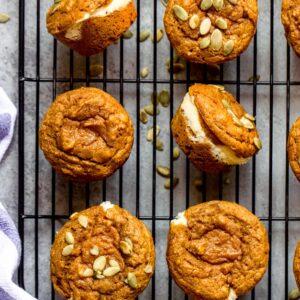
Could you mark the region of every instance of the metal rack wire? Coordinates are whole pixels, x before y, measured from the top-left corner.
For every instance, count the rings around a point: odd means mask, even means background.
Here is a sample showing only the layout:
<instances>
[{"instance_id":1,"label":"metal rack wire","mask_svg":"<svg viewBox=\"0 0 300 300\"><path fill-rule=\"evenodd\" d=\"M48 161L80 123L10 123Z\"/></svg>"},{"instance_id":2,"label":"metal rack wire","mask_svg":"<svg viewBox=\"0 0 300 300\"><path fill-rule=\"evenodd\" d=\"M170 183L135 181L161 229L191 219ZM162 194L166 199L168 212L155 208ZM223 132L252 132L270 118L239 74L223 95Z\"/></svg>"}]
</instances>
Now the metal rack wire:
<instances>
[{"instance_id":1,"label":"metal rack wire","mask_svg":"<svg viewBox=\"0 0 300 300\"><path fill-rule=\"evenodd\" d=\"M159 86L164 84L168 85L171 99L176 98L175 87L183 84L186 88L198 79L191 78L190 71L194 67L187 62L185 79L175 79L173 72L173 60L174 56L171 46L169 53L171 60L169 78L158 78L158 44L154 43L152 48L153 58L152 79L144 79L140 78L141 60L141 46L139 40L142 21L140 15L143 0L136 0L138 15L136 23L135 45L136 49L135 66L136 78L129 78L125 77L124 60L124 41L120 39L119 58L120 62L118 78L108 77L107 54L109 49L103 53L103 63L104 67L103 78L91 78L89 72L90 58L85 58L85 65L86 73L84 78L75 76L74 68L76 68L73 50L69 54L69 77L61 76L58 71L58 43L54 40L53 45L52 73L41 77L41 4L40 0L30 1L35 3L36 11L36 50L35 54L36 68L34 76L27 76L25 51L26 45L25 35L28 27L25 21L26 11L25 0L19 0L19 121L18 125L19 137L19 229L24 251L26 251L26 232L25 227L28 222L33 222L34 234L34 253L30 253L34 258L34 265L30 272L24 270L24 255L18 273L19 285L24 286L24 277L33 278L34 282L33 292L36 297L40 297L40 290L41 280L39 276L40 268L39 262L40 244L39 225L45 220L50 222L51 238L53 242L57 226L57 221L67 219L74 209L74 183L67 183L68 196L65 200L68 204L67 212L63 214L57 212L57 175L52 171L50 184L51 188L51 213L41 213L41 198L39 193L41 181L40 176L41 168L38 141L38 130L40 122L40 107L41 103L40 90L43 85L47 84L51 86L52 94L52 99L55 99L60 84L68 84L68 88L72 89L79 84L88 86L92 84L100 87L106 90L109 84L118 85L118 98L123 105L124 99L124 89L126 84L135 85L136 98L135 113L136 126L135 131L135 212L136 216L150 225L154 240L158 240L157 231L158 222L162 221L167 222L174 217L175 212L174 188L169 191L169 205L168 214L163 215L157 211L157 206L160 200L157 196L157 152L154 145L149 160L151 164L151 196L151 208L149 214L141 213L140 207L143 200L141 196L142 177L141 162L142 157L141 148L142 141L139 114L142 102L141 85L150 85L154 93L158 92ZM227 85L236 88L236 97L240 101L241 89L247 87L252 89L253 100L252 105L253 115L257 114L258 88L263 87L269 88L269 120L265 120L268 124L268 139L269 157L266 163L269 169L266 184L268 191L267 215L259 215L268 229L271 248L267 280L262 283L265 289L265 294L260 294L254 289L248 299L279 299L277 295L272 292L275 286L271 283L276 275L273 271L273 227L275 223L283 223L284 241L284 262L282 267L284 271L284 297L286 298L291 285L289 278L291 270L289 255L293 252L289 244L289 230L290 222L300 222L300 216L290 216L290 182L288 161L286 155L282 162L285 166L284 195L284 214L273 216L273 186L274 176L278 176L273 168L274 158L274 99L275 87L284 87L286 91L285 105L287 110L281 112L286 117L285 130L285 138L287 138L290 125L290 113L291 87L300 85L300 81L291 79L291 55L288 45L286 52L286 80L274 80L274 47L276 42L274 36L274 9L276 1L271 0L269 4L270 22L268 30L270 35L269 54L269 79L257 80L258 58L259 45L257 36L255 36L251 53L253 82L241 78L241 64L243 57L237 59L235 71L236 75L234 80L224 78L224 65L221 69L219 80L209 80L206 71L202 81ZM26 213L26 201L25 197L26 185L26 141L28 137L25 131L26 124L25 119L28 97L25 90L27 86L34 87L35 93L35 118L34 147L34 192L30 197L34 204L34 210L30 213ZM258 205L257 194L257 161L254 156L250 164L251 182L247 183L251 186L251 209L256 214ZM191 203L191 172L195 171L186 159L184 163L185 185L184 198L185 207L189 207ZM124 187L124 173L121 167L117 174L119 184L115 188L118 192L119 205L123 207ZM241 199L240 174L240 168L236 168L234 176L234 200L239 204ZM174 140L169 133L169 164L171 171L171 187L173 183L173 174L175 170L173 155ZM217 188L218 199L222 199L224 195L224 175L221 174L213 178ZM168 276L167 299L181 299L178 294L170 277L166 271L165 276ZM202 174L203 186L201 194L203 200L208 200L210 175ZM157 13L160 1L153 1L153 19L152 28L155 41L158 21ZM147 294L147 299L159 299L156 292L157 279L155 274ZM80 188L84 190L85 206L90 207L91 184L87 184ZM103 201L107 200L107 183L105 180L99 184ZM169 115L171 120L177 107L172 100L169 107ZM52 288L48 293L52 299L57 299ZM154 112L153 127L157 125L157 116ZM155 134L153 145L157 142ZM157 106L153 105L156 113Z\"/></svg>"}]
</instances>

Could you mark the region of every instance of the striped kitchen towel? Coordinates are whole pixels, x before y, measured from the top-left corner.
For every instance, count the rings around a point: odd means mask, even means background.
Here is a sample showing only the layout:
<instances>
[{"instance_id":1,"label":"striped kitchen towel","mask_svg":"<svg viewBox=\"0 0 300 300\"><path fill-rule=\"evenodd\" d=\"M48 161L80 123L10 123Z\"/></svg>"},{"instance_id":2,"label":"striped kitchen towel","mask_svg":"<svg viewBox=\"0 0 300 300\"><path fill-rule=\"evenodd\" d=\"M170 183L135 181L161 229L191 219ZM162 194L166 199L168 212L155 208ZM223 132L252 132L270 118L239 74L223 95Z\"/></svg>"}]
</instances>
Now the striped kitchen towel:
<instances>
[{"instance_id":1,"label":"striped kitchen towel","mask_svg":"<svg viewBox=\"0 0 300 300\"><path fill-rule=\"evenodd\" d=\"M17 230L13 222L5 209L0 202L0 300L33 300L35 299L15 284L12 280L13 275L18 267L20 261L21 249L21 245L19 235Z\"/></svg>"}]
</instances>

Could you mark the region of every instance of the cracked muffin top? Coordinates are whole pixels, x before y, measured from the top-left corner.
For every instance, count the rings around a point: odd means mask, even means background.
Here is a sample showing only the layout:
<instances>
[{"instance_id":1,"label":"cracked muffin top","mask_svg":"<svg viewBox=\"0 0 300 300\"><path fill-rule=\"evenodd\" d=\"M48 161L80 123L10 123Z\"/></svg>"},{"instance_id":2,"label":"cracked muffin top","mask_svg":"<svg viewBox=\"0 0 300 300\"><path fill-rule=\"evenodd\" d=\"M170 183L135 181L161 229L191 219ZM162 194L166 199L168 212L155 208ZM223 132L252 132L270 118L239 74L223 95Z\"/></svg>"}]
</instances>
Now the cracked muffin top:
<instances>
[{"instance_id":1,"label":"cracked muffin top","mask_svg":"<svg viewBox=\"0 0 300 300\"><path fill-rule=\"evenodd\" d=\"M210 300L233 300L251 290L262 277L267 268L269 252L269 245L266 230L258 218L245 208L235 203L224 201L209 201L189 208L184 212L178 214L177 218L171 222L168 238L167 261L172 276L180 287L189 295L197 299Z\"/></svg>"},{"instance_id":2,"label":"cracked muffin top","mask_svg":"<svg viewBox=\"0 0 300 300\"><path fill-rule=\"evenodd\" d=\"M164 17L165 30L173 46L179 55L190 61L197 63L221 63L235 58L241 54L248 46L256 31L256 27L258 15L257 0L169 0Z\"/></svg>"},{"instance_id":3,"label":"cracked muffin top","mask_svg":"<svg viewBox=\"0 0 300 300\"><path fill-rule=\"evenodd\" d=\"M290 131L288 139L288 156L290 165L298 181L300 181L300 118L298 118L293 125Z\"/></svg>"},{"instance_id":4,"label":"cracked muffin top","mask_svg":"<svg viewBox=\"0 0 300 300\"><path fill-rule=\"evenodd\" d=\"M51 163L55 170L75 181L85 181L100 180L109 176L115 171L122 166L130 154L133 142L133 129L132 122L128 114L122 106L109 94L99 89L93 88L81 88L64 93L57 97L47 112L42 123L39 134L40 136L40 146L49 162Z\"/></svg>"},{"instance_id":5,"label":"cracked muffin top","mask_svg":"<svg viewBox=\"0 0 300 300\"><path fill-rule=\"evenodd\" d=\"M95 206L78 213L74 213L57 234L51 250L51 277L55 290L67 299L78 300L134 300L147 286L154 272L155 258L155 251L152 237L148 229L142 222L120 207L104 201L100 206Z\"/></svg>"}]
</instances>

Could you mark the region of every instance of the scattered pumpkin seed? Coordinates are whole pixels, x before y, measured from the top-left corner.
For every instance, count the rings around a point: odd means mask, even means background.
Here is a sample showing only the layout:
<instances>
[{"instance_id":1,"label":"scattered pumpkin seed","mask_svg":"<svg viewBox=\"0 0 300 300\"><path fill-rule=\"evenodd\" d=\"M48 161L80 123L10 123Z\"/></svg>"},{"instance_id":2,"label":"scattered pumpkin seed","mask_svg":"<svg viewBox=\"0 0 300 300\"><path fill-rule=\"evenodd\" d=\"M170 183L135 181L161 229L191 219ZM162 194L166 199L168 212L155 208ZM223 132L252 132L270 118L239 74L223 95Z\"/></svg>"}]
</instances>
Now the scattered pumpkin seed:
<instances>
[{"instance_id":1,"label":"scattered pumpkin seed","mask_svg":"<svg viewBox=\"0 0 300 300\"><path fill-rule=\"evenodd\" d=\"M167 90L163 90L159 93L158 98L158 102L164 107L168 107L170 103L170 96L168 91Z\"/></svg>"},{"instance_id":2,"label":"scattered pumpkin seed","mask_svg":"<svg viewBox=\"0 0 300 300\"><path fill-rule=\"evenodd\" d=\"M244 117L248 119L249 120L254 122L255 121L255 117L247 113L245 113Z\"/></svg>"},{"instance_id":3,"label":"scattered pumpkin seed","mask_svg":"<svg viewBox=\"0 0 300 300\"><path fill-rule=\"evenodd\" d=\"M173 64L176 63L178 63L180 59L180 56L179 56L175 54L173 57ZM171 58L169 57L166 62L166 65L168 69L170 68Z\"/></svg>"},{"instance_id":4,"label":"scattered pumpkin seed","mask_svg":"<svg viewBox=\"0 0 300 300\"><path fill-rule=\"evenodd\" d=\"M226 0L233 5L236 5L237 4L237 0Z\"/></svg>"},{"instance_id":5,"label":"scattered pumpkin seed","mask_svg":"<svg viewBox=\"0 0 300 300\"><path fill-rule=\"evenodd\" d=\"M226 20L221 17L218 17L216 20L216 26L221 29L224 30L228 29L227 28L227 24Z\"/></svg>"},{"instance_id":6,"label":"scattered pumpkin seed","mask_svg":"<svg viewBox=\"0 0 300 300\"><path fill-rule=\"evenodd\" d=\"M234 47L234 42L233 40L229 40L225 42L224 45L224 51L223 51L225 56L229 55L232 51Z\"/></svg>"},{"instance_id":7,"label":"scattered pumpkin seed","mask_svg":"<svg viewBox=\"0 0 300 300\"><path fill-rule=\"evenodd\" d=\"M95 272L99 271L103 271L106 265L106 257L104 256L98 256L100 257L96 258L93 264L93 269Z\"/></svg>"},{"instance_id":8,"label":"scattered pumpkin seed","mask_svg":"<svg viewBox=\"0 0 300 300\"><path fill-rule=\"evenodd\" d=\"M256 137L255 136L254 140L253 140L255 145L259 150L262 149L262 143L260 139Z\"/></svg>"},{"instance_id":9,"label":"scattered pumpkin seed","mask_svg":"<svg viewBox=\"0 0 300 300\"><path fill-rule=\"evenodd\" d=\"M256 81L254 82L258 82L260 79L260 75L255 75L257 76L253 76L249 77L248 81L252 82Z\"/></svg>"},{"instance_id":10,"label":"scattered pumpkin seed","mask_svg":"<svg viewBox=\"0 0 300 300\"><path fill-rule=\"evenodd\" d=\"M231 181L228 177L226 178L225 178L223 182L225 184L223 185L228 185L232 182Z\"/></svg>"},{"instance_id":11,"label":"scattered pumpkin seed","mask_svg":"<svg viewBox=\"0 0 300 300\"><path fill-rule=\"evenodd\" d=\"M207 17L205 18L201 21L200 28L200 34L202 35L206 35L210 30L211 26L211 22L210 18Z\"/></svg>"},{"instance_id":12,"label":"scattered pumpkin seed","mask_svg":"<svg viewBox=\"0 0 300 300\"><path fill-rule=\"evenodd\" d=\"M106 277L111 277L115 275L120 272L120 267L110 267L106 268L103 272L103 275Z\"/></svg>"},{"instance_id":13,"label":"scattered pumpkin seed","mask_svg":"<svg viewBox=\"0 0 300 300\"><path fill-rule=\"evenodd\" d=\"M145 41L149 38L150 34L150 31L149 30L145 30L141 32L140 33L140 40L139 38L140 42L144 42Z\"/></svg>"},{"instance_id":14,"label":"scattered pumpkin seed","mask_svg":"<svg viewBox=\"0 0 300 300\"><path fill-rule=\"evenodd\" d=\"M192 16L189 21L189 25L191 29L195 29L199 26L200 22L200 19L198 15L196 14L192 15Z\"/></svg>"},{"instance_id":15,"label":"scattered pumpkin seed","mask_svg":"<svg viewBox=\"0 0 300 300\"><path fill-rule=\"evenodd\" d=\"M177 160L178 159L180 155L180 151L178 147L174 147L173 150L173 160Z\"/></svg>"},{"instance_id":16,"label":"scattered pumpkin seed","mask_svg":"<svg viewBox=\"0 0 300 300\"><path fill-rule=\"evenodd\" d=\"M69 256L72 252L74 248L74 245L72 244L65 246L62 251L62 255L65 256Z\"/></svg>"},{"instance_id":17,"label":"scattered pumpkin seed","mask_svg":"<svg viewBox=\"0 0 300 300\"><path fill-rule=\"evenodd\" d=\"M8 15L0 13L0 23L5 23L9 21L10 19L10 17Z\"/></svg>"},{"instance_id":18,"label":"scattered pumpkin seed","mask_svg":"<svg viewBox=\"0 0 300 300\"><path fill-rule=\"evenodd\" d=\"M154 114L155 113L153 104L150 104L146 106L145 105L144 110L148 115L153 116ZM160 111L158 107L156 109L156 114L159 115Z\"/></svg>"},{"instance_id":19,"label":"scattered pumpkin seed","mask_svg":"<svg viewBox=\"0 0 300 300\"><path fill-rule=\"evenodd\" d=\"M164 149L164 145L163 142L159 139L157 137L156 142L156 150L161 151L165 150Z\"/></svg>"},{"instance_id":20,"label":"scattered pumpkin seed","mask_svg":"<svg viewBox=\"0 0 300 300\"><path fill-rule=\"evenodd\" d=\"M193 183L195 187L197 190L201 190L202 186L203 188L203 183L202 179L198 178L197 178L195 179L194 179Z\"/></svg>"},{"instance_id":21,"label":"scattered pumpkin seed","mask_svg":"<svg viewBox=\"0 0 300 300\"><path fill-rule=\"evenodd\" d=\"M183 21L187 21L188 19L188 14L186 10L182 7L178 5L174 5L173 7L173 11L175 15L179 20Z\"/></svg>"},{"instance_id":22,"label":"scattered pumpkin seed","mask_svg":"<svg viewBox=\"0 0 300 300\"><path fill-rule=\"evenodd\" d=\"M69 219L73 219L77 214L78 216L78 212L75 212L71 214L69 218Z\"/></svg>"},{"instance_id":23,"label":"scattered pumpkin seed","mask_svg":"<svg viewBox=\"0 0 300 300\"><path fill-rule=\"evenodd\" d=\"M144 269L144 272L148 274L152 273L153 272L153 268L152 265L149 264L148 263Z\"/></svg>"},{"instance_id":24,"label":"scattered pumpkin seed","mask_svg":"<svg viewBox=\"0 0 300 300\"><path fill-rule=\"evenodd\" d=\"M211 43L211 39L210 36L206 36L208 37L205 37L199 40L199 43L200 49L207 49L205 48L209 47L210 43Z\"/></svg>"},{"instance_id":25,"label":"scattered pumpkin seed","mask_svg":"<svg viewBox=\"0 0 300 300\"><path fill-rule=\"evenodd\" d=\"M291 290L288 294L288 299L291 300L296 300L300 298L300 293L299 289L296 288L296 289Z\"/></svg>"},{"instance_id":26,"label":"scattered pumpkin seed","mask_svg":"<svg viewBox=\"0 0 300 300\"><path fill-rule=\"evenodd\" d=\"M102 272L97 272L96 274L96 278L99 279L104 279L105 277L106 276L102 275Z\"/></svg>"},{"instance_id":27,"label":"scattered pumpkin seed","mask_svg":"<svg viewBox=\"0 0 300 300\"><path fill-rule=\"evenodd\" d=\"M86 216L82 215L81 214L78 218L78 221L79 223L82 227L87 228L88 224L88 218Z\"/></svg>"},{"instance_id":28,"label":"scattered pumpkin seed","mask_svg":"<svg viewBox=\"0 0 300 300\"><path fill-rule=\"evenodd\" d=\"M71 232L67 232L65 236L65 239L68 244L74 244L74 237L72 233Z\"/></svg>"},{"instance_id":29,"label":"scattered pumpkin seed","mask_svg":"<svg viewBox=\"0 0 300 300\"><path fill-rule=\"evenodd\" d=\"M131 32L129 29L124 33L123 34L123 38L127 39L131 39L133 36L132 30Z\"/></svg>"},{"instance_id":30,"label":"scattered pumpkin seed","mask_svg":"<svg viewBox=\"0 0 300 300\"><path fill-rule=\"evenodd\" d=\"M129 238L125 238L123 242L122 240L120 243L120 248L123 254L127 255L131 255L133 250L133 245L130 239Z\"/></svg>"},{"instance_id":31,"label":"scattered pumpkin seed","mask_svg":"<svg viewBox=\"0 0 300 300\"><path fill-rule=\"evenodd\" d=\"M252 122L248 119L243 116L240 120L241 124L242 122L243 127L247 128L248 129L254 129L255 126L254 126L253 122Z\"/></svg>"},{"instance_id":32,"label":"scattered pumpkin seed","mask_svg":"<svg viewBox=\"0 0 300 300\"><path fill-rule=\"evenodd\" d=\"M103 65L99 64L94 64L89 67L90 76L92 77L96 77L100 75L101 74L102 74L104 68Z\"/></svg>"},{"instance_id":33,"label":"scattered pumpkin seed","mask_svg":"<svg viewBox=\"0 0 300 300\"><path fill-rule=\"evenodd\" d=\"M163 4L162 5L166 7L168 3L168 0L161 0L159 1Z\"/></svg>"},{"instance_id":34,"label":"scattered pumpkin seed","mask_svg":"<svg viewBox=\"0 0 300 300\"><path fill-rule=\"evenodd\" d=\"M94 271L90 268L86 268L86 269L80 271L79 275L82 277L90 277L94 275Z\"/></svg>"},{"instance_id":35,"label":"scattered pumpkin seed","mask_svg":"<svg viewBox=\"0 0 300 300\"><path fill-rule=\"evenodd\" d=\"M156 42L159 43L162 39L164 35L164 31L161 27L160 29L157 29L156 36ZM154 42L154 34L151 38L151 41Z\"/></svg>"},{"instance_id":36,"label":"scattered pumpkin seed","mask_svg":"<svg viewBox=\"0 0 300 300\"><path fill-rule=\"evenodd\" d=\"M130 272L127 275L127 281L130 287L134 288L135 290L138 286L137 279L135 274Z\"/></svg>"},{"instance_id":37,"label":"scattered pumpkin seed","mask_svg":"<svg viewBox=\"0 0 300 300\"><path fill-rule=\"evenodd\" d=\"M176 74L181 72L185 70L185 65L181 63L173 63L173 73ZM171 70L170 66L168 69L169 73Z\"/></svg>"},{"instance_id":38,"label":"scattered pumpkin seed","mask_svg":"<svg viewBox=\"0 0 300 300\"><path fill-rule=\"evenodd\" d=\"M221 91L225 91L225 90L224 86L220 85L210 84L207 85L212 86L219 89ZM226 99L225 101L227 101Z\"/></svg>"},{"instance_id":39,"label":"scattered pumpkin seed","mask_svg":"<svg viewBox=\"0 0 300 300\"><path fill-rule=\"evenodd\" d=\"M151 95L151 103L154 104L156 103L156 105L160 104L156 101L157 99L157 92L155 91L153 91Z\"/></svg>"},{"instance_id":40,"label":"scattered pumpkin seed","mask_svg":"<svg viewBox=\"0 0 300 300\"><path fill-rule=\"evenodd\" d=\"M212 49L217 51L221 49L222 45L222 41L223 37L222 33L219 29L215 29L212 33L211 38L211 45Z\"/></svg>"},{"instance_id":41,"label":"scattered pumpkin seed","mask_svg":"<svg viewBox=\"0 0 300 300\"><path fill-rule=\"evenodd\" d=\"M144 67L144 69L143 67L140 74L142 78L146 78L149 74L149 68L148 67Z\"/></svg>"},{"instance_id":42,"label":"scattered pumpkin seed","mask_svg":"<svg viewBox=\"0 0 300 300\"><path fill-rule=\"evenodd\" d=\"M152 142L153 140L154 135L153 128L152 126L148 131L147 134L147 141ZM156 136L158 136L160 132L160 126L158 125L156 125Z\"/></svg>"},{"instance_id":43,"label":"scattered pumpkin seed","mask_svg":"<svg viewBox=\"0 0 300 300\"><path fill-rule=\"evenodd\" d=\"M90 249L90 254L96 256L98 256L100 251L99 252L99 247L97 246L92 246L94 247Z\"/></svg>"},{"instance_id":44,"label":"scattered pumpkin seed","mask_svg":"<svg viewBox=\"0 0 300 300\"><path fill-rule=\"evenodd\" d=\"M167 179L166 179L164 183L164 187L167 189L170 189L171 187L171 179L169 178ZM178 185L179 181L179 178L175 176L173 178L173 188L174 188Z\"/></svg>"},{"instance_id":45,"label":"scattered pumpkin seed","mask_svg":"<svg viewBox=\"0 0 300 300\"><path fill-rule=\"evenodd\" d=\"M140 121L144 124L146 124L148 121L148 117L144 109L141 109L140 112L139 118L140 116Z\"/></svg>"},{"instance_id":46,"label":"scattered pumpkin seed","mask_svg":"<svg viewBox=\"0 0 300 300\"><path fill-rule=\"evenodd\" d=\"M228 113L232 116L233 122L238 126L243 126L242 122L240 120L235 114L230 107L228 110L227 108Z\"/></svg>"},{"instance_id":47,"label":"scattered pumpkin seed","mask_svg":"<svg viewBox=\"0 0 300 300\"><path fill-rule=\"evenodd\" d=\"M226 109L231 109L231 105L230 104L226 99L223 99L221 100L223 104Z\"/></svg>"},{"instance_id":48,"label":"scattered pumpkin seed","mask_svg":"<svg viewBox=\"0 0 300 300\"><path fill-rule=\"evenodd\" d=\"M213 4L214 8L218 11L222 10L224 5L224 0L213 0Z\"/></svg>"},{"instance_id":49,"label":"scattered pumpkin seed","mask_svg":"<svg viewBox=\"0 0 300 300\"><path fill-rule=\"evenodd\" d=\"M160 165L156 167L156 170L158 174L164 177L169 177L170 175L170 169L169 167L165 167L165 166Z\"/></svg>"},{"instance_id":50,"label":"scattered pumpkin seed","mask_svg":"<svg viewBox=\"0 0 300 300\"><path fill-rule=\"evenodd\" d=\"M200 7L202 11L203 10L205 11L209 9L210 9L213 4L213 0L202 0Z\"/></svg>"},{"instance_id":51,"label":"scattered pumpkin seed","mask_svg":"<svg viewBox=\"0 0 300 300\"><path fill-rule=\"evenodd\" d=\"M115 260L114 259L110 259L109 261L109 265L112 267L119 267L120 269L120 267L119 263Z\"/></svg>"}]
</instances>

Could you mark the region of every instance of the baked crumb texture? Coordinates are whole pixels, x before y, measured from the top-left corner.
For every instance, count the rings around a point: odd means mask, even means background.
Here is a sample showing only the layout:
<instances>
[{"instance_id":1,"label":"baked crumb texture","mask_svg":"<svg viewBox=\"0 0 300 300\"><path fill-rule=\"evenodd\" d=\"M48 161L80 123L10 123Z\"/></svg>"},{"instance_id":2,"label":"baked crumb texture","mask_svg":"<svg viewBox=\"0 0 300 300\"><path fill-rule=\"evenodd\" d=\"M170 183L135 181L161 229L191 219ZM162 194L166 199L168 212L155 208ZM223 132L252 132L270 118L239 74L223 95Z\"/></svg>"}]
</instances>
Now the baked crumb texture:
<instances>
[{"instance_id":1,"label":"baked crumb texture","mask_svg":"<svg viewBox=\"0 0 300 300\"><path fill-rule=\"evenodd\" d=\"M293 125L290 131L288 139L288 156L290 165L298 181L300 181L300 118L298 118Z\"/></svg>"}]
</instances>

